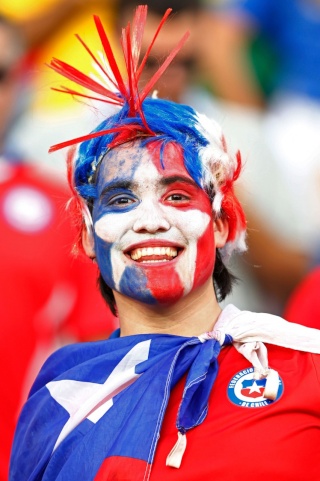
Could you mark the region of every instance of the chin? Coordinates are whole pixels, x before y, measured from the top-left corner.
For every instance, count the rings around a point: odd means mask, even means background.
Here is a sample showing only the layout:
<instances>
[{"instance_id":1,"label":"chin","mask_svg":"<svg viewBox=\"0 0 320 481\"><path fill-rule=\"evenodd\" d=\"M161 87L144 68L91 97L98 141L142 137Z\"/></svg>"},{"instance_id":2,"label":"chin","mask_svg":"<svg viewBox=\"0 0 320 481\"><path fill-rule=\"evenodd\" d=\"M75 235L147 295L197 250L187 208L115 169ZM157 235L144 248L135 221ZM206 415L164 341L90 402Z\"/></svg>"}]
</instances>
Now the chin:
<instances>
[{"instance_id":1,"label":"chin","mask_svg":"<svg viewBox=\"0 0 320 481\"><path fill-rule=\"evenodd\" d=\"M164 276L161 269L154 269L150 270L147 276L145 269L138 269L132 266L133 267L127 267L124 272L117 290L120 293L138 301L150 305L168 305L173 304L179 300L184 294L184 288L177 273L174 271L169 274L171 275Z\"/></svg>"}]
</instances>

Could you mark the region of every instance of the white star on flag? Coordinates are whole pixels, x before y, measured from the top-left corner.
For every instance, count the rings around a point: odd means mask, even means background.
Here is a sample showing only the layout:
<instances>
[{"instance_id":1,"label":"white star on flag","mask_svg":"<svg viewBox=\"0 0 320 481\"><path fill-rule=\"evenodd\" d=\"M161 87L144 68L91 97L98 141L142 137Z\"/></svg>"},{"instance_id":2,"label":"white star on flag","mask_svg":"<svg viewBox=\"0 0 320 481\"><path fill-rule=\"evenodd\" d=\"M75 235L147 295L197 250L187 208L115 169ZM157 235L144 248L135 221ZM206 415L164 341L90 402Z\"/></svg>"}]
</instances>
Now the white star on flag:
<instances>
[{"instance_id":1,"label":"white star on flag","mask_svg":"<svg viewBox=\"0 0 320 481\"><path fill-rule=\"evenodd\" d=\"M70 417L64 426L55 444L53 452L70 432L86 418L95 423L113 406L113 397L135 381L141 375L135 373L135 367L142 362L148 359L151 340L147 340L139 343L130 350L113 370L107 379L104 384L71 380L63 380L50 382L46 385L51 395L62 407L68 411Z\"/></svg>"}]
</instances>

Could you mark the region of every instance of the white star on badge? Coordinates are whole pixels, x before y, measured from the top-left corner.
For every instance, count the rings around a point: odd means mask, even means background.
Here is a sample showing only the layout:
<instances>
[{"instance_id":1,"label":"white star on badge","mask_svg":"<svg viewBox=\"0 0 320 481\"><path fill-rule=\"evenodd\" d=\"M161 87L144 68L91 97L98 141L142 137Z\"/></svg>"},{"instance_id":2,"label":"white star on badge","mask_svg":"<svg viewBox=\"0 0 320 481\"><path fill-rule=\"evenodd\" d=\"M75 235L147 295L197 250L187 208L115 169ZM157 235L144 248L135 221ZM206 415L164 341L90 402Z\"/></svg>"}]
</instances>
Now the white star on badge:
<instances>
[{"instance_id":1,"label":"white star on badge","mask_svg":"<svg viewBox=\"0 0 320 481\"><path fill-rule=\"evenodd\" d=\"M261 394L261 390L260 392L261 386L259 387L256 382L255 380L250 388L249 393L250 394L254 392L259 392L257 393Z\"/></svg>"},{"instance_id":2,"label":"white star on badge","mask_svg":"<svg viewBox=\"0 0 320 481\"><path fill-rule=\"evenodd\" d=\"M57 448L70 432L86 418L95 423L113 406L113 397L135 381L141 375L135 373L135 367L142 362L148 359L151 340L147 340L139 343L128 352L111 373L104 384L71 380L52 381L46 385L51 395L70 415L70 417L62 429L54 447L53 452Z\"/></svg>"}]
</instances>

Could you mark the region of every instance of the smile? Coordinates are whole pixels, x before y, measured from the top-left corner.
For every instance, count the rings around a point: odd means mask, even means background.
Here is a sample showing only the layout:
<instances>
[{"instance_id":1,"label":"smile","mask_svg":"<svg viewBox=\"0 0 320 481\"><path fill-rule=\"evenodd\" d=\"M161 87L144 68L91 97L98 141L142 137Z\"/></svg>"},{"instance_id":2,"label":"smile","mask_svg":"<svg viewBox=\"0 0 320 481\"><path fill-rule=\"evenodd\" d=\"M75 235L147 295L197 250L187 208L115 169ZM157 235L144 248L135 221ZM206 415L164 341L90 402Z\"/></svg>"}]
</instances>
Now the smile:
<instances>
[{"instance_id":1,"label":"smile","mask_svg":"<svg viewBox=\"0 0 320 481\"><path fill-rule=\"evenodd\" d=\"M131 259L137 262L144 263L151 263L168 262L173 260L178 254L178 247L169 247L157 246L155 247L148 247L136 248L131 251L127 253Z\"/></svg>"}]
</instances>

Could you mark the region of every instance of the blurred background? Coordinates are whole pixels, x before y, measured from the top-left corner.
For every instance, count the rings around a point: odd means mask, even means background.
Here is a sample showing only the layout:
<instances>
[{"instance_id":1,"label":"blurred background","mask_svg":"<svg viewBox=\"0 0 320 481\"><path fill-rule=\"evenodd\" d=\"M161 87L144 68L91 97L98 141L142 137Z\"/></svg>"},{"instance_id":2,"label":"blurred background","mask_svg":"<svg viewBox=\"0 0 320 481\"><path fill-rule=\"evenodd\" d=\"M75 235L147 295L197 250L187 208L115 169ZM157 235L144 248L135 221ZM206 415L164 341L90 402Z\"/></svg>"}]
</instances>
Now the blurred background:
<instances>
[{"instance_id":1,"label":"blurred background","mask_svg":"<svg viewBox=\"0 0 320 481\"><path fill-rule=\"evenodd\" d=\"M320 2L316 0L155 0L148 2L149 14L142 51L148 47L153 32L166 8L172 7L174 12L159 36L145 69L142 82L146 82L187 29L191 32L190 39L156 86L159 96L188 104L218 121L222 126L229 144L235 152L241 150L245 170L237 190L248 217L248 253L231 262L231 269L239 279L233 293L227 300L242 309L284 314L291 320L316 327L320 325L319 303L320 223ZM65 207L69 195L65 178L65 151L47 154L51 145L88 133L112 110L108 106L79 102L50 88L69 84L46 66L54 56L84 71L90 71L90 58L73 34L78 33L93 51L101 49L92 18L93 13L99 15L114 45L122 26L130 19L138 2L126 0L44 0L40 3L29 0L1 0L0 11L0 215L1 235L0 308L2 328L0 354L3 385L0 414L0 481L6 480L10 447L17 416L31 383L42 363L51 351L67 342L106 338L118 323L104 304L96 288L96 269L88 260L71 255L76 234ZM114 48L120 63L120 51Z\"/></svg>"}]
</instances>

